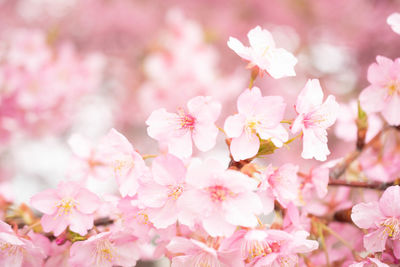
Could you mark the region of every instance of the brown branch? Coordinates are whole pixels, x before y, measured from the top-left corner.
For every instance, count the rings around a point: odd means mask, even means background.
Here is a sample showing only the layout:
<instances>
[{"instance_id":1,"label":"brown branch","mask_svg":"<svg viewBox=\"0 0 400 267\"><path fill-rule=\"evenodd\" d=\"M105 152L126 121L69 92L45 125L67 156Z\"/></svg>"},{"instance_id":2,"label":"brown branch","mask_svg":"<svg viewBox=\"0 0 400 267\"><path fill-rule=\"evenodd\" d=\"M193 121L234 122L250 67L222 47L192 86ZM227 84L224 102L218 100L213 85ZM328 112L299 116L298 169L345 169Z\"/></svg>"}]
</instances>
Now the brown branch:
<instances>
[{"instance_id":1,"label":"brown branch","mask_svg":"<svg viewBox=\"0 0 400 267\"><path fill-rule=\"evenodd\" d=\"M338 179L339 177L343 175L346 170L351 164L352 162L356 160L359 156L365 149L374 145L379 142L381 137L383 133L392 128L392 127L387 126L382 129L378 134L367 143L358 149L354 151L349 154L340 162L330 170L330 177L334 179Z\"/></svg>"},{"instance_id":2,"label":"brown branch","mask_svg":"<svg viewBox=\"0 0 400 267\"><path fill-rule=\"evenodd\" d=\"M343 180L339 180L332 178L330 178L328 185L333 186L344 186L356 188L374 189L377 190L384 190L393 185L398 184L395 182L388 183L376 182L369 182L355 181L351 181L351 182Z\"/></svg>"}]
</instances>

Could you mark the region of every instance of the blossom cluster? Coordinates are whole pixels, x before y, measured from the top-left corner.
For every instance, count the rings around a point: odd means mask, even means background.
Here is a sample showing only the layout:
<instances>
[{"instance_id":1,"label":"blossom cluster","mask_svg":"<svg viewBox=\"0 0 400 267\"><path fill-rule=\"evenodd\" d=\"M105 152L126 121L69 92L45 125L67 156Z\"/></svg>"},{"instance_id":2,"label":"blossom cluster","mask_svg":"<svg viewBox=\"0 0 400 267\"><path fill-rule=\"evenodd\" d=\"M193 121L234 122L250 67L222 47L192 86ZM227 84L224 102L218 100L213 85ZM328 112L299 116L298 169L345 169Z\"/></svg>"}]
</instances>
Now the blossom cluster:
<instances>
[{"instance_id":1,"label":"blossom cluster","mask_svg":"<svg viewBox=\"0 0 400 267\"><path fill-rule=\"evenodd\" d=\"M144 109L156 103L143 124L147 129L147 135L158 147L157 154L145 154L137 148L141 145L114 128L96 141L74 133L68 141L73 156L65 178L54 188L42 191L32 196L29 203L16 206L0 192L0 266L43 267L135 266L139 261L167 258L172 267L194 266L201 267L352 266L397 266L400 261L400 187L398 181L400 170L400 57L393 60L380 55L369 67L367 77L369 84L352 103L339 103L323 81L312 76L292 90L299 91L294 101L289 101L279 94L269 92L261 85L254 85L262 79L283 80L296 76L296 65L302 58L278 46L271 31L257 26L248 32L249 46L230 36L227 47L245 61L249 70L250 84L235 95L237 109L229 109L228 101L221 92L215 93L215 87L229 86L231 77L224 77L217 72L215 51L202 39L200 27L175 10L168 17L169 30L162 38L163 47L144 60L144 69L148 79L141 90L151 101L142 101ZM60 120L50 128L63 128L77 99L99 87L102 76L103 58L82 57L68 44L57 45L41 32L18 31L0 46L0 141L7 140L11 127L36 128ZM355 150L343 158L327 161L331 153L328 137L329 129L337 122L335 134L348 142L356 142ZM98 192L91 185L106 182L117 189L111 194ZM225 144L226 161L206 153L215 151L220 142ZM399 32L398 14L392 14L387 21L395 33ZM288 148L296 151L296 160L286 159L277 164L273 159L289 155ZM166 91L175 86L189 89L171 95ZM238 89L242 81L232 76ZM366 189L357 192L353 187ZM164 102L171 105L160 107Z\"/></svg>"}]
</instances>

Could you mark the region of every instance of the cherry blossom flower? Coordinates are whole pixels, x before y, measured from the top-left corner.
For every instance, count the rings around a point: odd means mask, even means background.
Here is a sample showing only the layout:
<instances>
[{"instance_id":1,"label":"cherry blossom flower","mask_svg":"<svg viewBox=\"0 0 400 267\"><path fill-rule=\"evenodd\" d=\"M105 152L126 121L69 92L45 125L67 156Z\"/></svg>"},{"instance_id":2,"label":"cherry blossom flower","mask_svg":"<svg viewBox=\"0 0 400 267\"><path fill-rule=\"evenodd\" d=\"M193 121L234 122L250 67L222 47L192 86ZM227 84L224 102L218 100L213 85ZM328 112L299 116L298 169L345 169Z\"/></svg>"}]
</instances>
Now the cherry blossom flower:
<instances>
[{"instance_id":1,"label":"cherry blossom flower","mask_svg":"<svg viewBox=\"0 0 400 267\"><path fill-rule=\"evenodd\" d=\"M179 237L174 237L171 241L167 246L167 249L171 252L178 255L173 257L171 267L199 266L216 267L244 267L243 263L240 259L237 251L224 251L216 249L196 240Z\"/></svg>"},{"instance_id":2,"label":"cherry blossom flower","mask_svg":"<svg viewBox=\"0 0 400 267\"><path fill-rule=\"evenodd\" d=\"M349 265L349 267L389 267L389 265L382 262L379 259L375 258L368 257L360 262Z\"/></svg>"},{"instance_id":3,"label":"cherry blossom flower","mask_svg":"<svg viewBox=\"0 0 400 267\"><path fill-rule=\"evenodd\" d=\"M392 240L394 254L399 260L400 256L400 210L399 206L394 204L400 202L400 186L395 185L387 188L378 201L357 204L353 207L351 217L353 221L359 228L372 230L368 234L364 236L364 246L366 250L373 253L377 252L381 252L385 250L386 243L388 239Z\"/></svg>"},{"instance_id":4,"label":"cherry blossom flower","mask_svg":"<svg viewBox=\"0 0 400 267\"><path fill-rule=\"evenodd\" d=\"M283 117L286 105L282 97L278 96L267 96L263 97L259 88L255 87L251 89L246 89L239 97L237 103L238 114L230 116L225 121L224 129L228 137L233 139L230 146L231 154L235 161L247 159L256 155L260 146L260 139L265 140L270 140L276 147L282 147L284 142L288 140L288 133L280 123Z\"/></svg>"},{"instance_id":5,"label":"cherry blossom flower","mask_svg":"<svg viewBox=\"0 0 400 267\"><path fill-rule=\"evenodd\" d=\"M349 142L353 142L357 140L357 129L356 120L358 115L357 106L357 101L352 101L347 104L340 104L340 107L336 123L335 124L335 135L345 141ZM382 128L383 123L381 119L375 114L368 114L368 128L365 139L366 142L370 141Z\"/></svg>"},{"instance_id":6,"label":"cherry blossom flower","mask_svg":"<svg viewBox=\"0 0 400 267\"><path fill-rule=\"evenodd\" d=\"M387 23L391 26L392 30L398 34L400 34L400 13L392 13L387 19Z\"/></svg>"},{"instance_id":7,"label":"cherry blossom flower","mask_svg":"<svg viewBox=\"0 0 400 267\"><path fill-rule=\"evenodd\" d=\"M314 158L321 161L326 161L326 156L330 154L327 144L327 128L334 124L338 113L339 106L335 99L335 97L330 94L323 104L323 93L318 79L313 79L308 81L304 88L299 94L295 108L298 115L292 125L292 133L296 133L302 130L303 136L303 150L301 156L306 159Z\"/></svg>"},{"instance_id":8,"label":"cherry blossom flower","mask_svg":"<svg viewBox=\"0 0 400 267\"><path fill-rule=\"evenodd\" d=\"M274 40L271 34L268 30L262 29L260 25L249 31L248 36L250 47L246 47L238 40L236 38L230 37L227 46L245 60L249 61L248 68L252 68L255 67L259 69L260 74L267 73L276 79L288 76L295 76L294 66L296 65L297 59L289 52L281 48L276 48Z\"/></svg>"},{"instance_id":9,"label":"cherry blossom flower","mask_svg":"<svg viewBox=\"0 0 400 267\"><path fill-rule=\"evenodd\" d=\"M122 196L122 197L135 195L139 186L139 181L145 181L150 177L150 172L141 155L135 151L133 147L127 139L115 129L111 129L109 133L101 140L97 148L98 150L98 155L102 160L99 162L106 161L107 166L112 169L112 170L119 186L119 190Z\"/></svg>"},{"instance_id":10,"label":"cherry blossom flower","mask_svg":"<svg viewBox=\"0 0 400 267\"><path fill-rule=\"evenodd\" d=\"M272 211L274 204L273 205L275 198L279 203L279 204L286 208L288 204L294 201L298 198L299 192L299 183L297 174L299 167L293 164L288 163L283 165L279 168L275 170L270 164L259 176L261 182L258 186L257 192L263 203L264 213L268 213Z\"/></svg>"},{"instance_id":11,"label":"cherry blossom flower","mask_svg":"<svg viewBox=\"0 0 400 267\"><path fill-rule=\"evenodd\" d=\"M200 221L205 230L212 236L228 236L232 234L237 226L252 227L257 226L257 221L256 214L261 213L262 209L261 201L254 191L257 185L256 181L241 173L233 170L225 170L223 166L219 161L213 159L209 159L202 163L195 162L189 166L187 174L186 182L191 188L183 192L180 200L181 208L183 213L181 219L186 225L192 226L195 221Z\"/></svg>"},{"instance_id":12,"label":"cherry blossom flower","mask_svg":"<svg viewBox=\"0 0 400 267\"><path fill-rule=\"evenodd\" d=\"M173 155L167 154L168 155L158 157L153 161L152 168L153 180L143 184L138 192L139 199L146 208L146 213L156 228L165 228L174 223L178 220L179 216L178 202L185 188L186 169L182 161Z\"/></svg>"},{"instance_id":13,"label":"cherry blossom flower","mask_svg":"<svg viewBox=\"0 0 400 267\"><path fill-rule=\"evenodd\" d=\"M95 194L84 188L80 184L73 182L60 182L57 187L57 189L49 189L37 194L31 198L31 205L38 210L44 213L41 219L41 224L45 232L53 231L54 235L57 236L61 234L67 227L72 231L82 235L86 235L88 229L93 228L94 213L100 206L100 200Z\"/></svg>"},{"instance_id":14,"label":"cherry blossom flower","mask_svg":"<svg viewBox=\"0 0 400 267\"><path fill-rule=\"evenodd\" d=\"M220 114L221 106L217 101L213 101L210 97L198 96L190 100L187 105L188 111L179 108L178 113L170 113L163 109L159 109L152 112L152 113L145 123L149 126L147 130L149 136L161 142L165 142L168 146L168 152L179 157L185 158L192 155L192 138L197 148L202 151L207 151L211 149L215 146L218 129L214 124Z\"/></svg>"},{"instance_id":15,"label":"cherry blossom flower","mask_svg":"<svg viewBox=\"0 0 400 267\"><path fill-rule=\"evenodd\" d=\"M14 233L9 225L2 221L0 221L0 266L25 267L32 267L41 266L46 256L44 252L41 248L36 246L29 240L18 236Z\"/></svg>"},{"instance_id":16,"label":"cherry blossom flower","mask_svg":"<svg viewBox=\"0 0 400 267\"><path fill-rule=\"evenodd\" d=\"M307 240L309 233L305 231L297 231L293 233L289 233L281 230L270 230L253 229L251 230L240 230L235 233L232 238L235 241L231 243L231 247L240 247L242 259L246 264L246 267L280 266L295 266L297 265L299 258L296 253L308 253L318 248L318 242L313 240Z\"/></svg>"},{"instance_id":17,"label":"cherry blossom flower","mask_svg":"<svg viewBox=\"0 0 400 267\"><path fill-rule=\"evenodd\" d=\"M73 243L70 250L70 258L69 262L72 267L88 267L95 266L110 267L118 265L119 266L135 266L136 262L139 258L139 250L136 237L132 236L127 233L119 232L104 232L99 234L92 236L87 240Z\"/></svg>"},{"instance_id":18,"label":"cherry blossom flower","mask_svg":"<svg viewBox=\"0 0 400 267\"><path fill-rule=\"evenodd\" d=\"M367 113L380 112L388 123L395 126L400 125L400 113L399 109L400 103L400 58L398 58L394 61L388 58L381 56L376 57L377 62L370 65L367 78L371 85L364 89L359 96L361 106Z\"/></svg>"}]
</instances>

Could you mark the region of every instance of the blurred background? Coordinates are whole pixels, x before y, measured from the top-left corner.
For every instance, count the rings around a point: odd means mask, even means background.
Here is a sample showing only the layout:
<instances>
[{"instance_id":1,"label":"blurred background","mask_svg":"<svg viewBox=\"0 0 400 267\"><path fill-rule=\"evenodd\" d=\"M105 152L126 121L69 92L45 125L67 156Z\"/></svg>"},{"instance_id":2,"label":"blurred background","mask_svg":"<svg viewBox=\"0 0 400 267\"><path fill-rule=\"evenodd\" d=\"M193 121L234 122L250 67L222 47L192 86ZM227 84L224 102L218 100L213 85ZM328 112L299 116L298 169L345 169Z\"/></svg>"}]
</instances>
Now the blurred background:
<instances>
[{"instance_id":1,"label":"blurred background","mask_svg":"<svg viewBox=\"0 0 400 267\"><path fill-rule=\"evenodd\" d=\"M158 153L157 143L146 135L145 121L153 109L163 107L172 112L179 107L185 107L187 100L196 95L212 95L223 103L223 113L218 123L221 127L227 115L236 112L236 100L241 91L247 87L250 75L245 63L225 45L230 35L247 44L246 32L258 25L272 32L277 44L295 54L299 61L295 68L297 77L276 80L268 77L257 78L255 85L261 88L265 95L283 95L287 104L286 118L294 118L293 106L298 93L309 78L320 78L325 94L334 94L344 106L342 127L355 110L349 104L367 84L367 69L379 54L393 59L400 56L400 36L394 34L385 21L391 13L400 11L400 0L337 0L333 1L295 0L268 1L262 0L205 0L201 1L171 0L0 0L0 194L7 200L26 202L34 193L56 185L61 180L70 175L74 160L71 137L78 135L92 145L113 127L127 136L135 148L142 154ZM329 147L332 152L330 159L340 157L353 148L354 137L349 128L330 129ZM313 161L299 162L300 144L294 143L289 151L282 148L272 162L277 165L284 160L301 163L304 168L315 165ZM198 155L202 157L213 156L228 162L228 150L221 135L218 146L209 153ZM116 188L113 184L97 182L91 185L96 192L111 192Z\"/></svg>"}]
</instances>

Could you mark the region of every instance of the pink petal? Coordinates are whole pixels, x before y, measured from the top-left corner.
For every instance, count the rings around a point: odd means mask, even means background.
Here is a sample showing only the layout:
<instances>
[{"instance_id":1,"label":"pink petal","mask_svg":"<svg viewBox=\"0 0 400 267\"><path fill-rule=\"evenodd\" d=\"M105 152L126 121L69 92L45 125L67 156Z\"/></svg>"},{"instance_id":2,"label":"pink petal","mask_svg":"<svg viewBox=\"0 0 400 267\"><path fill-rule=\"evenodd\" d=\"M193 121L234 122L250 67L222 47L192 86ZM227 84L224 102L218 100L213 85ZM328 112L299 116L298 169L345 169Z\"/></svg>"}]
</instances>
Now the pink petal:
<instances>
[{"instance_id":1,"label":"pink petal","mask_svg":"<svg viewBox=\"0 0 400 267\"><path fill-rule=\"evenodd\" d=\"M384 102L385 94L385 89L378 87L374 85L371 85L363 90L360 94L359 98L360 104L363 110L364 110L368 113L381 111L385 106L385 100Z\"/></svg>"},{"instance_id":2,"label":"pink petal","mask_svg":"<svg viewBox=\"0 0 400 267\"><path fill-rule=\"evenodd\" d=\"M224 202L224 210L226 211L225 218L227 222L234 225L238 225L246 227L255 227L258 223L257 219L254 215L262 213L262 204L260 198L255 193L251 192L244 193L240 193L240 195L232 199L230 199Z\"/></svg>"},{"instance_id":3,"label":"pink petal","mask_svg":"<svg viewBox=\"0 0 400 267\"><path fill-rule=\"evenodd\" d=\"M87 231L93 227L93 222L94 220L93 215L89 215L81 213L78 211L73 210L69 215L70 226L69 227L70 230L83 236L87 234Z\"/></svg>"},{"instance_id":4,"label":"pink petal","mask_svg":"<svg viewBox=\"0 0 400 267\"><path fill-rule=\"evenodd\" d=\"M81 188L75 199L78 203L77 208L80 212L88 214L92 214L93 213L100 207L101 203L99 197L95 194L84 188Z\"/></svg>"},{"instance_id":5,"label":"pink petal","mask_svg":"<svg viewBox=\"0 0 400 267\"><path fill-rule=\"evenodd\" d=\"M238 161L248 159L254 157L257 153L259 149L260 145L259 137L255 134L246 134L244 131L241 136L237 138L233 138L230 147L231 153L235 161Z\"/></svg>"},{"instance_id":6,"label":"pink petal","mask_svg":"<svg viewBox=\"0 0 400 267\"><path fill-rule=\"evenodd\" d=\"M60 200L60 197L56 194L56 190L52 189L47 190L39 193L32 197L30 201L31 205L36 209L44 213L49 215L54 214L57 208L57 205Z\"/></svg>"},{"instance_id":7,"label":"pink petal","mask_svg":"<svg viewBox=\"0 0 400 267\"><path fill-rule=\"evenodd\" d=\"M68 221L65 216L61 215L62 216L54 216L46 215L46 214L42 216L41 220L41 224L45 232L53 232L55 236L59 235L66 229L68 225Z\"/></svg>"},{"instance_id":8,"label":"pink petal","mask_svg":"<svg viewBox=\"0 0 400 267\"><path fill-rule=\"evenodd\" d=\"M231 37L230 37L227 43L228 47L241 57L247 60L250 60L251 58L250 54L250 50L249 48L244 46L238 39Z\"/></svg>"},{"instance_id":9,"label":"pink petal","mask_svg":"<svg viewBox=\"0 0 400 267\"><path fill-rule=\"evenodd\" d=\"M238 113L246 115L246 117L252 116L254 113L254 111L256 104L262 97L260 89L258 87L254 87L251 89L247 89L238 97L237 104Z\"/></svg>"},{"instance_id":10,"label":"pink petal","mask_svg":"<svg viewBox=\"0 0 400 267\"><path fill-rule=\"evenodd\" d=\"M183 163L180 159L175 156L170 154L166 154L158 157L153 161L152 166L152 171L153 177L156 182L161 185L173 185L181 183L185 180L186 173L186 169Z\"/></svg>"},{"instance_id":11,"label":"pink petal","mask_svg":"<svg viewBox=\"0 0 400 267\"><path fill-rule=\"evenodd\" d=\"M273 48L275 47L275 43L271 33L267 30L263 29L262 30L260 26L257 26L248 32L247 36L251 47L252 49L264 51L266 47L270 47Z\"/></svg>"},{"instance_id":12,"label":"pink petal","mask_svg":"<svg viewBox=\"0 0 400 267\"><path fill-rule=\"evenodd\" d=\"M218 128L213 124L202 124L198 123L194 130L192 134L193 140L196 146L199 150L204 152L209 150L213 148L215 146L217 137L218 135Z\"/></svg>"},{"instance_id":13,"label":"pink petal","mask_svg":"<svg viewBox=\"0 0 400 267\"><path fill-rule=\"evenodd\" d=\"M324 161L326 160L326 156L330 154L330 152L328 148L327 143L320 139L324 136L323 134L325 134L325 138L326 138L326 131L322 129L315 129L315 131L312 129L304 129L303 132L303 150L301 156L305 159L310 159L314 157L317 160ZM322 131L321 132L321 134L317 135L316 130Z\"/></svg>"},{"instance_id":14,"label":"pink petal","mask_svg":"<svg viewBox=\"0 0 400 267\"><path fill-rule=\"evenodd\" d=\"M391 26L392 30L398 34L400 34L400 13L392 13L387 19L387 24L389 24Z\"/></svg>"},{"instance_id":15,"label":"pink petal","mask_svg":"<svg viewBox=\"0 0 400 267\"><path fill-rule=\"evenodd\" d=\"M298 96L296 106L296 111L299 113L308 113L314 109L316 107L322 104L323 96L322 88L318 79L310 79L312 80L308 80L305 86L302 90Z\"/></svg>"},{"instance_id":16,"label":"pink petal","mask_svg":"<svg viewBox=\"0 0 400 267\"><path fill-rule=\"evenodd\" d=\"M236 226L233 225L227 222L221 213L222 212L216 211L206 218L202 219L202 224L207 233L213 237L221 236L225 236L226 237L230 236L234 233Z\"/></svg>"},{"instance_id":17,"label":"pink petal","mask_svg":"<svg viewBox=\"0 0 400 267\"><path fill-rule=\"evenodd\" d=\"M238 137L242 134L245 123L246 117L242 114L234 114L236 115L232 115L227 118L224 124L224 130L229 138L234 138Z\"/></svg>"},{"instance_id":18,"label":"pink petal","mask_svg":"<svg viewBox=\"0 0 400 267\"><path fill-rule=\"evenodd\" d=\"M385 119L388 123L390 125L395 126L399 126L400 124L400 97L399 93L396 93L392 96L391 96L388 102L385 106L382 111L382 114Z\"/></svg>"},{"instance_id":19,"label":"pink petal","mask_svg":"<svg viewBox=\"0 0 400 267\"><path fill-rule=\"evenodd\" d=\"M356 205L352 208L352 212L351 217L354 223L359 227L365 229L373 228L379 221L383 216L380 211L379 208L379 203L377 202L371 202L367 203L361 203Z\"/></svg>"},{"instance_id":20,"label":"pink petal","mask_svg":"<svg viewBox=\"0 0 400 267\"><path fill-rule=\"evenodd\" d=\"M385 247L386 241L388 237L387 233L385 233L385 229L386 228L382 227L377 230L364 236L364 246L367 251L372 253L384 251Z\"/></svg>"},{"instance_id":21,"label":"pink petal","mask_svg":"<svg viewBox=\"0 0 400 267\"><path fill-rule=\"evenodd\" d=\"M157 140L162 140L172 132L176 130L178 123L179 115L174 113L170 113L168 112L164 109L159 109L154 111L153 111L150 116L146 121L146 123L149 127L147 128L147 132L149 136Z\"/></svg>"},{"instance_id":22,"label":"pink petal","mask_svg":"<svg viewBox=\"0 0 400 267\"><path fill-rule=\"evenodd\" d=\"M145 183L140 186L140 190L138 192L139 199L146 207L157 208L163 206L167 200L168 196L168 188L166 187L153 182L148 182L150 183Z\"/></svg>"},{"instance_id":23,"label":"pink petal","mask_svg":"<svg viewBox=\"0 0 400 267\"><path fill-rule=\"evenodd\" d=\"M400 217L400 205L393 204L396 203L400 203L400 186L396 185L397 186L392 186L386 189L382 195L379 201L379 207L382 212L385 216L392 217L392 216L396 217Z\"/></svg>"},{"instance_id":24,"label":"pink petal","mask_svg":"<svg viewBox=\"0 0 400 267\"><path fill-rule=\"evenodd\" d=\"M291 53L281 48L276 48L278 49L273 49L267 53L268 57L267 65L261 67L267 71L273 78L278 79L283 77L287 77L296 76L295 72L294 67L297 63L296 57Z\"/></svg>"},{"instance_id":25,"label":"pink petal","mask_svg":"<svg viewBox=\"0 0 400 267\"><path fill-rule=\"evenodd\" d=\"M261 127L257 128L257 132L259 135L261 139L266 140L270 139L275 146L278 147L282 147L283 143L287 141L289 136L285 128L280 124L273 128L263 128Z\"/></svg>"},{"instance_id":26,"label":"pink petal","mask_svg":"<svg viewBox=\"0 0 400 267\"><path fill-rule=\"evenodd\" d=\"M178 137L179 136L168 139L168 152L180 158L187 158L191 156L192 154L192 141L191 132L189 131L184 131L186 132L182 132L182 135Z\"/></svg>"}]
</instances>

